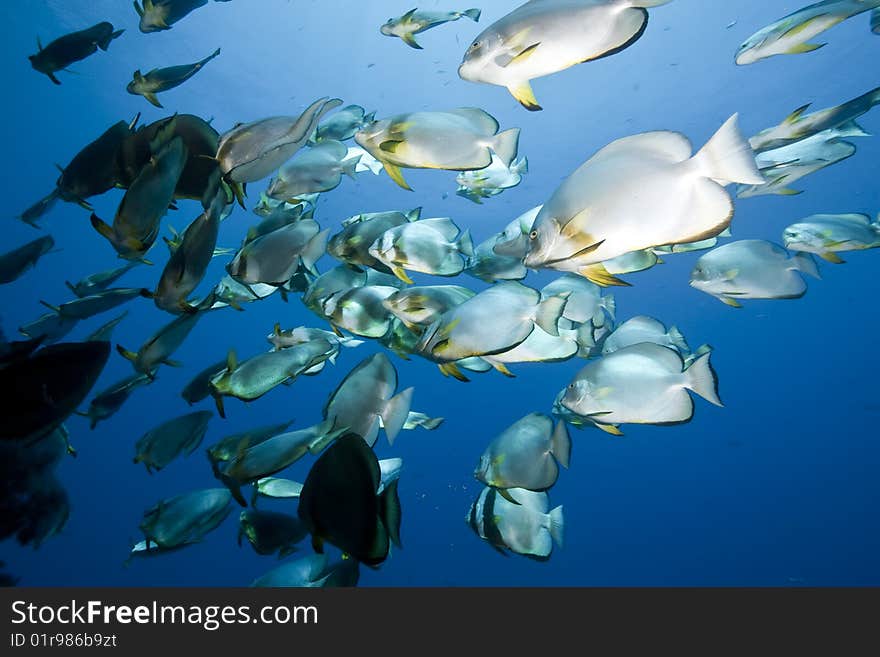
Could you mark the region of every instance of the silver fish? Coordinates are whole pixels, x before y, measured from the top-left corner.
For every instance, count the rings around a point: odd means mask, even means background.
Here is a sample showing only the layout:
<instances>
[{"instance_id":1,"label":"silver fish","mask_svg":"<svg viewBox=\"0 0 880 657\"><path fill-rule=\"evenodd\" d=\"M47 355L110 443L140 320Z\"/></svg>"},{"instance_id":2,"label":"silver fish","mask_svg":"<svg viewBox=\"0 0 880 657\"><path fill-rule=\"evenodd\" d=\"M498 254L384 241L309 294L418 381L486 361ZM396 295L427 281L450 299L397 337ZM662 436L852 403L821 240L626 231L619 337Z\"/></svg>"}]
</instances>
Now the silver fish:
<instances>
[{"instance_id":1,"label":"silver fish","mask_svg":"<svg viewBox=\"0 0 880 657\"><path fill-rule=\"evenodd\" d=\"M239 125L220 136L217 157L227 182L254 182L265 178L287 161L305 144L323 115L330 110L341 105L342 100L325 97L314 102L299 116L277 116Z\"/></svg>"},{"instance_id":2,"label":"silver fish","mask_svg":"<svg viewBox=\"0 0 880 657\"><path fill-rule=\"evenodd\" d=\"M690 286L713 296L727 305L739 308L739 299L787 299L800 298L806 293L807 287L801 273L819 277L815 262L808 254L796 254L791 257L784 248L765 240L741 240L718 247L700 257L693 268L690 279Z\"/></svg>"},{"instance_id":3,"label":"silver fish","mask_svg":"<svg viewBox=\"0 0 880 657\"><path fill-rule=\"evenodd\" d=\"M570 463L571 443L564 422L558 422L555 427L552 419L544 414L532 413L520 419L495 438L485 450L474 473L475 478L485 485L500 489L522 488L534 491L550 489L557 481L560 464L568 469Z\"/></svg>"}]
</instances>

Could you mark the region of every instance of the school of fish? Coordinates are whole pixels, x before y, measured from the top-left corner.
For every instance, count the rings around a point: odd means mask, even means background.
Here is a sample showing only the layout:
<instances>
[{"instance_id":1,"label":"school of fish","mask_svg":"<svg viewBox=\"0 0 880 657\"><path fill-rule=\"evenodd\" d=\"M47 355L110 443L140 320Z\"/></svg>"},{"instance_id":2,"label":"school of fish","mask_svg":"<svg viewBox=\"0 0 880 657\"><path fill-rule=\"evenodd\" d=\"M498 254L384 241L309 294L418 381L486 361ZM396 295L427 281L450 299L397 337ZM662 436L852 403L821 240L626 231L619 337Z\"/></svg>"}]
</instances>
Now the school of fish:
<instances>
[{"instance_id":1,"label":"school of fish","mask_svg":"<svg viewBox=\"0 0 880 657\"><path fill-rule=\"evenodd\" d=\"M843 264L841 253L880 247L880 221L854 208L817 212L785 227L779 244L759 239L728 240L738 200L761 195L795 195L794 181L856 155L852 139L870 136L856 121L880 102L880 87L836 106L810 112L807 104L749 139L741 133L735 107L708 140L695 148L683 133L665 130L633 134L581 155L583 162L533 207L498 224L497 234L475 246L468 225L415 208L369 208L340 222L316 217L317 198L360 176L386 173L394 184L410 191L406 169L452 171L460 195L480 205L518 184L528 172L528 159L519 153L520 127L503 126L486 109L471 107L412 108L399 99L386 115L325 95L286 114L253 118L218 130L205 118L177 111L151 123L121 119L72 155L49 193L17 217L38 230L58 201L84 208L83 233L124 264L66 283L73 298L41 300L48 312L19 328L24 340L0 342L2 429L4 522L1 537L37 546L62 530L70 512L69 495L52 471L65 455L77 456L66 424L81 415L92 429L111 418L137 390L157 382L202 316L230 307L237 311L277 293L286 301L294 295L315 315L315 326L265 327L248 354L220 353L180 391L187 405L213 402L214 407L155 419L133 443L132 460L153 474L194 453L238 403L254 403L279 386L305 387L312 375L339 379L316 425L292 428L293 420L224 436L205 449L217 486L162 499L134 520L144 539L132 546L128 559L152 557L200 542L240 506L238 542L287 561L252 581L252 586L356 586L361 565L377 570L402 543L401 458L378 460L373 448L383 433L390 446L407 430L436 430L444 420L413 409L422 404L388 356L425 359L459 381L493 370L513 378L517 364L579 359L583 364L565 388L548 392L544 406L489 430L492 442L473 451L474 477L483 486L464 518L476 535L498 551L544 561L564 542L563 506L550 503L550 490L572 465L571 427L620 436L626 424L675 425L723 404L709 344L692 349L678 328L643 314L620 321L611 286L622 286L667 258L698 251L689 285L733 308L750 299L795 299L807 293L807 277L820 278L814 255L829 263ZM458 72L462 81L502 86L528 111L541 111L532 82L636 46L653 13L672 0L531 0L490 22L466 48ZM793 12L755 33L734 54L735 65L746 66L775 55L810 53L822 46L809 40L849 18L871 11L870 29L880 32L880 0L825 0ZM98 52L123 49L134 33L105 21L55 39L28 57L34 70L60 86L58 73ZM128 311L111 318L82 343L63 341L77 323L140 300L148 299L165 320L144 344L110 343ZM157 107L222 53L219 47L196 63L156 62L134 72L126 90ZM378 32L419 51L430 45L414 36L450 22L463 29L482 20L480 8L438 12L415 8L379 26ZM144 0L133 4L141 34L170 30L209 0ZM0 255L0 285L12 284L52 255L56 242L46 234ZM218 247L221 224L239 206L257 215L237 248ZM199 201L202 211L179 233L167 224L165 214L181 200ZM113 189L125 190L114 216L98 217L89 200ZM130 361L131 375L94 389L110 357ZM133 269L153 266L155 287L125 288L115 283ZM347 362L367 340L385 349L335 372L337 358ZM225 276L199 295L213 258L226 258ZM305 457L313 463L303 483L284 478L284 470ZM539 289L524 282L530 270L553 270L557 278ZM288 559L308 538L313 552ZM164 226L173 233L164 247L155 248ZM268 499L286 505L287 513L267 509ZM256 202L247 185L266 184Z\"/></svg>"}]
</instances>

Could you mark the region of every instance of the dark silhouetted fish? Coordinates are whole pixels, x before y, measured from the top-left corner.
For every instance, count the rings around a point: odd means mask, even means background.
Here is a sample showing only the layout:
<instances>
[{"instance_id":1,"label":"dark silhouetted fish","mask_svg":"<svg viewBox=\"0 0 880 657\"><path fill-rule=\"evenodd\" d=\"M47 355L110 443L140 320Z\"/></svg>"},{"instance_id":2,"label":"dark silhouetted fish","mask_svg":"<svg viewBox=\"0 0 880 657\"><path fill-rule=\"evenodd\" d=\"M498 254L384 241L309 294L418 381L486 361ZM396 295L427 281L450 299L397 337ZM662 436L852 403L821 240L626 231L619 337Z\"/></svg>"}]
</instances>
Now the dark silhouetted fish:
<instances>
[{"instance_id":1,"label":"dark silhouetted fish","mask_svg":"<svg viewBox=\"0 0 880 657\"><path fill-rule=\"evenodd\" d=\"M66 69L69 65L86 58L100 49L107 51L111 41L121 35L125 30L115 30L111 23L104 21L86 29L68 34L56 39L44 48L37 38L38 53L29 56L32 67L39 72L47 75L53 83L60 86L60 82L53 73Z\"/></svg>"}]
</instances>

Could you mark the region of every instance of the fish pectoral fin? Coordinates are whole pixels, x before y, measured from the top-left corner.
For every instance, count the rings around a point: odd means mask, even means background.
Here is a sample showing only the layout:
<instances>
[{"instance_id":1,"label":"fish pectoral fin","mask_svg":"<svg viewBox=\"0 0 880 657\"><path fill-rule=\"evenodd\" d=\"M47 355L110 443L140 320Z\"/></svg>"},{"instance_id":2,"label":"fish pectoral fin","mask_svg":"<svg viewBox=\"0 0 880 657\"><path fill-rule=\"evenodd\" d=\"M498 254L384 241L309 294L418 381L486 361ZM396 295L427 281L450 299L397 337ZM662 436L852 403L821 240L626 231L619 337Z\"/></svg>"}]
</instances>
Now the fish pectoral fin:
<instances>
[{"instance_id":1,"label":"fish pectoral fin","mask_svg":"<svg viewBox=\"0 0 880 657\"><path fill-rule=\"evenodd\" d=\"M408 32L401 36L401 39L408 45L412 48L417 49L424 49L416 40L413 33Z\"/></svg>"},{"instance_id":2,"label":"fish pectoral fin","mask_svg":"<svg viewBox=\"0 0 880 657\"><path fill-rule=\"evenodd\" d=\"M61 85L61 83L56 76L52 73L47 73L47 75L52 82L57 85Z\"/></svg>"},{"instance_id":3,"label":"fish pectoral fin","mask_svg":"<svg viewBox=\"0 0 880 657\"><path fill-rule=\"evenodd\" d=\"M723 280L728 281L734 281L739 274L739 269L732 269L725 272Z\"/></svg>"},{"instance_id":4,"label":"fish pectoral fin","mask_svg":"<svg viewBox=\"0 0 880 657\"><path fill-rule=\"evenodd\" d=\"M585 266L578 269L578 273L594 283L603 287L610 286L631 286L631 284L616 277L610 274L602 263L597 263Z\"/></svg>"},{"instance_id":5,"label":"fish pectoral fin","mask_svg":"<svg viewBox=\"0 0 880 657\"><path fill-rule=\"evenodd\" d=\"M399 166L387 162L383 162L383 166L386 172L392 180L405 190L412 191L412 188L407 183L403 176L402 172Z\"/></svg>"},{"instance_id":6,"label":"fish pectoral fin","mask_svg":"<svg viewBox=\"0 0 880 657\"><path fill-rule=\"evenodd\" d=\"M731 307L736 308L740 308L743 306L739 302L732 298L726 296L718 297L721 302Z\"/></svg>"},{"instance_id":7,"label":"fish pectoral fin","mask_svg":"<svg viewBox=\"0 0 880 657\"><path fill-rule=\"evenodd\" d=\"M835 264L842 264L846 262L835 253L831 251L826 251L818 254L823 260Z\"/></svg>"},{"instance_id":8,"label":"fish pectoral fin","mask_svg":"<svg viewBox=\"0 0 880 657\"><path fill-rule=\"evenodd\" d=\"M164 108L154 93L145 92L141 94L145 99L153 105L158 108Z\"/></svg>"},{"instance_id":9,"label":"fish pectoral fin","mask_svg":"<svg viewBox=\"0 0 880 657\"><path fill-rule=\"evenodd\" d=\"M506 66L509 66L510 64L523 62L527 60L536 50L541 44L541 41L536 43L532 44L525 48L511 59Z\"/></svg>"},{"instance_id":10,"label":"fish pectoral fin","mask_svg":"<svg viewBox=\"0 0 880 657\"><path fill-rule=\"evenodd\" d=\"M539 111L543 109L538 103L535 97L529 81L525 81L511 85L507 87L510 94L524 107L530 111Z\"/></svg>"},{"instance_id":11,"label":"fish pectoral fin","mask_svg":"<svg viewBox=\"0 0 880 657\"><path fill-rule=\"evenodd\" d=\"M384 152L390 153L394 154L397 153L401 146L405 142L402 140L387 140L379 143L379 148Z\"/></svg>"}]
</instances>

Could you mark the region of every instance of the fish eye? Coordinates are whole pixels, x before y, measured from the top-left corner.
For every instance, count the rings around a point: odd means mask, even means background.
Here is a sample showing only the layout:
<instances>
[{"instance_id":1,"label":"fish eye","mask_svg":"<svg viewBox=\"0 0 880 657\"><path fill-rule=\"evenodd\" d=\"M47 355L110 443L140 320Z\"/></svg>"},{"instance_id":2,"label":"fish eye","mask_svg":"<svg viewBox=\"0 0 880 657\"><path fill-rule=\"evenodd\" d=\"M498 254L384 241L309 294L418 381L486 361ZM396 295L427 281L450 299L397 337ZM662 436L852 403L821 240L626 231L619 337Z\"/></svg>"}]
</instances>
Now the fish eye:
<instances>
[{"instance_id":1,"label":"fish eye","mask_svg":"<svg viewBox=\"0 0 880 657\"><path fill-rule=\"evenodd\" d=\"M529 237L531 240L535 240L538 236L538 232L537 230L533 230L529 233Z\"/></svg>"},{"instance_id":2,"label":"fish eye","mask_svg":"<svg viewBox=\"0 0 880 657\"><path fill-rule=\"evenodd\" d=\"M468 50L472 52L480 48L482 42L478 41L474 41L470 46Z\"/></svg>"}]
</instances>

